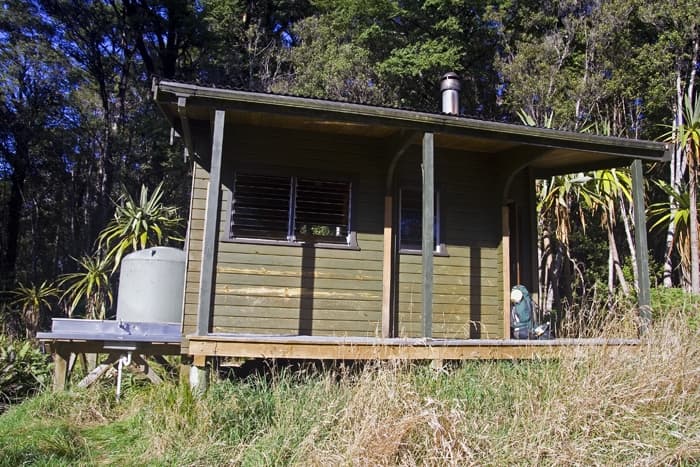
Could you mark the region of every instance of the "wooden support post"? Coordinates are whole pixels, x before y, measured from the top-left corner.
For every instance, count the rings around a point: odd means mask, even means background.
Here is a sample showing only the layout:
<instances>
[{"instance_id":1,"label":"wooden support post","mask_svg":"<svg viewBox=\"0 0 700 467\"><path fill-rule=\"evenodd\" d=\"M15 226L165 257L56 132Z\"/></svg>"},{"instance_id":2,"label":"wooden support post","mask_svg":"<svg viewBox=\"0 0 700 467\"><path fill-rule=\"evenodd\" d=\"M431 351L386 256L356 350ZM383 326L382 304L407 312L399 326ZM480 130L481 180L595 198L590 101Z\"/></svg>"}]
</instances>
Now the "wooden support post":
<instances>
[{"instance_id":1,"label":"wooden support post","mask_svg":"<svg viewBox=\"0 0 700 467\"><path fill-rule=\"evenodd\" d=\"M117 362L120 357L120 353L111 353L104 362L98 365L88 373L86 377L78 383L78 387L82 388L86 388L90 386L112 368L115 362Z\"/></svg>"},{"instance_id":2,"label":"wooden support post","mask_svg":"<svg viewBox=\"0 0 700 467\"><path fill-rule=\"evenodd\" d=\"M205 335L209 332L213 290L213 279L215 264L216 246L219 212L219 201L221 190L221 170L223 147L225 111L217 109L215 113L211 153L211 163L205 215L201 271L200 276L198 311L196 335Z\"/></svg>"},{"instance_id":3,"label":"wooden support post","mask_svg":"<svg viewBox=\"0 0 700 467\"><path fill-rule=\"evenodd\" d=\"M385 195L384 210L384 228L383 261L383 269L382 308L382 337L391 337L392 321L391 312L392 290L393 260L393 198L391 194Z\"/></svg>"},{"instance_id":4,"label":"wooden support post","mask_svg":"<svg viewBox=\"0 0 700 467\"><path fill-rule=\"evenodd\" d=\"M65 389L69 373L68 368L68 360L70 357L70 353L63 352L56 349L53 354L54 364L53 391L61 391Z\"/></svg>"},{"instance_id":5,"label":"wooden support post","mask_svg":"<svg viewBox=\"0 0 700 467\"><path fill-rule=\"evenodd\" d=\"M393 211L394 205L393 200L395 171L400 159L404 155L415 139L417 133L412 132L408 133L401 132L399 136L399 144L390 162L387 170L385 186L384 224L383 264L382 289L382 337L394 337L396 325L393 311L395 287L394 280L395 248L393 219L394 215Z\"/></svg>"},{"instance_id":6,"label":"wooden support post","mask_svg":"<svg viewBox=\"0 0 700 467\"><path fill-rule=\"evenodd\" d=\"M422 295L423 306L422 315L422 323L423 337L432 337L433 262L434 237L434 133L425 133L423 137L422 160L423 183L422 188L422 270L423 274Z\"/></svg>"},{"instance_id":7,"label":"wooden support post","mask_svg":"<svg viewBox=\"0 0 700 467\"><path fill-rule=\"evenodd\" d=\"M162 379L154 372L152 367L148 363L145 358L137 354L132 355L132 360L134 364L138 365L139 371L143 372L146 377L154 384L162 384Z\"/></svg>"},{"instance_id":8,"label":"wooden support post","mask_svg":"<svg viewBox=\"0 0 700 467\"><path fill-rule=\"evenodd\" d=\"M635 241L636 257L638 273L638 303L640 319L640 334L644 334L651 323L652 318L650 294L650 279L648 263L647 229L646 224L645 201L643 170L642 161L638 159L632 163L631 167L635 229Z\"/></svg>"},{"instance_id":9,"label":"wooden support post","mask_svg":"<svg viewBox=\"0 0 700 467\"><path fill-rule=\"evenodd\" d=\"M203 395L206 391L208 387L209 381L209 366L200 366L192 365L190 368L189 378L190 388L195 395L199 396Z\"/></svg>"},{"instance_id":10,"label":"wooden support post","mask_svg":"<svg viewBox=\"0 0 700 467\"><path fill-rule=\"evenodd\" d=\"M509 339L510 337L510 256L510 237L509 210L509 206L503 206L502 209L502 264L503 270L502 274L503 290L503 339Z\"/></svg>"}]
</instances>

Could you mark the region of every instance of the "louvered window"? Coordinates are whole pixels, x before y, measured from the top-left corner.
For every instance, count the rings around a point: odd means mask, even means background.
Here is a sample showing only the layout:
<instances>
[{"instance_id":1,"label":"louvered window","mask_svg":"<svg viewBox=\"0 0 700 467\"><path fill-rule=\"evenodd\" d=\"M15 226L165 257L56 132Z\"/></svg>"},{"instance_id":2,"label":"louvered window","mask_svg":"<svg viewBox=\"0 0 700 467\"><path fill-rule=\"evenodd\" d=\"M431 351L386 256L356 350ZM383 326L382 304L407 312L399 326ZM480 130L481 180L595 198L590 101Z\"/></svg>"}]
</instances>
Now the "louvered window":
<instances>
[{"instance_id":1,"label":"louvered window","mask_svg":"<svg viewBox=\"0 0 700 467\"><path fill-rule=\"evenodd\" d=\"M348 244L350 236L350 199L351 185L349 181L320 179L294 176L288 177L237 173L235 178L231 222L231 236L235 239L249 239L272 240L306 243Z\"/></svg>"}]
</instances>

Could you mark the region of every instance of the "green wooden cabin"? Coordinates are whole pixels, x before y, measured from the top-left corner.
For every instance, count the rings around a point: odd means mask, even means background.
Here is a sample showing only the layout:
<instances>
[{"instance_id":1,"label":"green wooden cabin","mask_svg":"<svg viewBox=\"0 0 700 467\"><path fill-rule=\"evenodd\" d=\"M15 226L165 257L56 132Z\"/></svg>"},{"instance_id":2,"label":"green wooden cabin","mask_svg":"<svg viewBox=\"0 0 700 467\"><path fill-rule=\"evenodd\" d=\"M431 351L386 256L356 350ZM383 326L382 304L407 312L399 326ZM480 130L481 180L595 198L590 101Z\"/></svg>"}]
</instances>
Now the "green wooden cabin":
<instances>
[{"instance_id":1,"label":"green wooden cabin","mask_svg":"<svg viewBox=\"0 0 700 467\"><path fill-rule=\"evenodd\" d=\"M535 201L534 180L551 175L633 164L636 185L641 187L641 160L664 161L667 148L659 143L570 133L460 117L312 99L212 88L162 81L154 85L154 98L176 132L182 137L193 164L192 196L186 242L188 258L183 319L183 353L197 354L189 346L193 337L214 340L228 336L346 336L364 338L431 337L437 339L507 339L510 286L519 283L537 291ZM644 229L638 229L639 263L646 272ZM643 198L636 196L636 207L643 225ZM641 305L648 305L648 284L640 295Z\"/></svg>"}]
</instances>

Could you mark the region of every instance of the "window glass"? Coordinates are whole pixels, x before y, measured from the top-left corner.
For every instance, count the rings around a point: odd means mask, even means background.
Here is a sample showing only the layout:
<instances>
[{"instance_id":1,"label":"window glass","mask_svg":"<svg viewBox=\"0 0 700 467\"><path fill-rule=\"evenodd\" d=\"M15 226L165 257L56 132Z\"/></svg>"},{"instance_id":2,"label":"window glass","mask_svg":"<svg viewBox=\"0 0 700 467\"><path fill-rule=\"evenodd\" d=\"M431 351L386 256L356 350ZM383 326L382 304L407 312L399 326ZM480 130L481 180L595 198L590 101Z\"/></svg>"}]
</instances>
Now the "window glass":
<instances>
[{"instance_id":1,"label":"window glass","mask_svg":"<svg viewBox=\"0 0 700 467\"><path fill-rule=\"evenodd\" d=\"M235 178L233 207L232 205L232 229L234 237L270 239L287 239L289 226L291 179L287 177L254 175L238 173Z\"/></svg>"},{"instance_id":2,"label":"window glass","mask_svg":"<svg viewBox=\"0 0 700 467\"><path fill-rule=\"evenodd\" d=\"M231 237L238 238L298 241L308 243L328 243L347 244L350 232L350 199L351 185L349 181L326 180L307 177L293 177L258 175L237 173L234 184L231 226Z\"/></svg>"},{"instance_id":3,"label":"window glass","mask_svg":"<svg viewBox=\"0 0 700 467\"><path fill-rule=\"evenodd\" d=\"M417 251L422 251L422 193L418 190L406 189L402 189L400 193L400 250ZM435 200L434 239L436 250L439 243L439 220L438 197L436 192Z\"/></svg>"},{"instance_id":4,"label":"window glass","mask_svg":"<svg viewBox=\"0 0 700 467\"><path fill-rule=\"evenodd\" d=\"M349 220L349 200L350 186L349 182L321 180L299 177L296 184L296 202L294 231L296 238L301 240L319 242L346 243L348 234Z\"/></svg>"}]
</instances>

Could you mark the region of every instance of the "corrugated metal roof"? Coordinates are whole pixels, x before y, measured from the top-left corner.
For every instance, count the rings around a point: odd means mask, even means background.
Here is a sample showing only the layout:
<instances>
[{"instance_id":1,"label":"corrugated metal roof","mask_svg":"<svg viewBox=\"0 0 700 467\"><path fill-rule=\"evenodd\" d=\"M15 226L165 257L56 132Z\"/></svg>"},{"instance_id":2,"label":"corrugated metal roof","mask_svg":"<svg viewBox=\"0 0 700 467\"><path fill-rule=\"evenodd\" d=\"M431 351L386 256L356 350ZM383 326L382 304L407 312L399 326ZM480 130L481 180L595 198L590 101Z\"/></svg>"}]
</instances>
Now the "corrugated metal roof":
<instances>
[{"instance_id":1,"label":"corrugated metal roof","mask_svg":"<svg viewBox=\"0 0 700 467\"><path fill-rule=\"evenodd\" d=\"M487 118L482 115L478 115L463 113L456 115L449 114L439 111L433 111L406 106L394 105L381 105L354 101L349 99L344 99L298 94L274 92L266 90L259 90L255 89L217 84L210 84L199 82L190 82L181 80L163 79L164 82L203 87L214 89L252 93L274 96L280 96L293 98L297 98L322 102L331 102L362 105L379 109L390 109L424 113L436 115L446 115L455 116L477 120L524 125L520 122L514 122L509 120L492 118ZM154 87L162 80L157 77L154 80Z\"/></svg>"}]
</instances>

